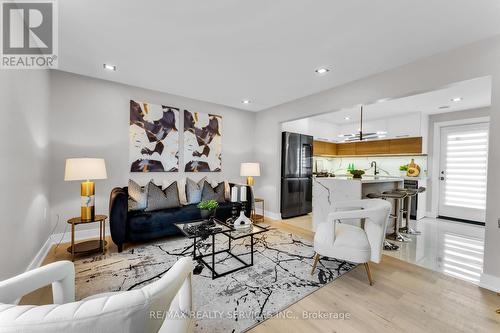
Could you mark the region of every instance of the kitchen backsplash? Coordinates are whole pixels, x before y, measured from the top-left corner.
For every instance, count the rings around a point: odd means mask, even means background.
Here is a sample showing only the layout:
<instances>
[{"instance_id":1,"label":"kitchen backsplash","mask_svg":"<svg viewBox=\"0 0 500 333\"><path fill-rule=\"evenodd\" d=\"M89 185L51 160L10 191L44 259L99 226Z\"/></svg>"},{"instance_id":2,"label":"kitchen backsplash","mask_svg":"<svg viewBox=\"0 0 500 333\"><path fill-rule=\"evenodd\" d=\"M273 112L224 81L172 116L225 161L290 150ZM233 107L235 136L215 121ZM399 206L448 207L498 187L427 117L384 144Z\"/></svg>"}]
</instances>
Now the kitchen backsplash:
<instances>
[{"instance_id":1,"label":"kitchen backsplash","mask_svg":"<svg viewBox=\"0 0 500 333\"><path fill-rule=\"evenodd\" d=\"M399 176L400 172L399 167L410 163L412 158L416 161L414 162L419 165L421 169L421 175L423 176L427 175L427 156L420 156L384 156L362 157L314 157L314 172L329 172L337 175L346 174L349 164L353 164L356 169L366 170L365 171L367 175L371 175L374 173L374 169L370 165L372 161L376 162L381 175Z\"/></svg>"}]
</instances>

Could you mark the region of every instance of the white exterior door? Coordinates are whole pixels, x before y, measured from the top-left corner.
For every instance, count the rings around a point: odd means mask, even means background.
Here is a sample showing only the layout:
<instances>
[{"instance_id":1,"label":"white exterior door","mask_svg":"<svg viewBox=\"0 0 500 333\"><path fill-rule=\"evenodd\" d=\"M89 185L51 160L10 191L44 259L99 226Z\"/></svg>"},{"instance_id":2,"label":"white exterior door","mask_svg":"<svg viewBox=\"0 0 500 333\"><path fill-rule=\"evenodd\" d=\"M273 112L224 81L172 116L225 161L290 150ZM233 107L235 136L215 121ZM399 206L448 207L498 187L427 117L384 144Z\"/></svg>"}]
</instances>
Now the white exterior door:
<instances>
[{"instance_id":1,"label":"white exterior door","mask_svg":"<svg viewBox=\"0 0 500 333\"><path fill-rule=\"evenodd\" d=\"M439 215L442 216L480 222L485 222L486 197L489 123L478 123L469 125L442 127L441 134L440 180Z\"/></svg>"}]
</instances>

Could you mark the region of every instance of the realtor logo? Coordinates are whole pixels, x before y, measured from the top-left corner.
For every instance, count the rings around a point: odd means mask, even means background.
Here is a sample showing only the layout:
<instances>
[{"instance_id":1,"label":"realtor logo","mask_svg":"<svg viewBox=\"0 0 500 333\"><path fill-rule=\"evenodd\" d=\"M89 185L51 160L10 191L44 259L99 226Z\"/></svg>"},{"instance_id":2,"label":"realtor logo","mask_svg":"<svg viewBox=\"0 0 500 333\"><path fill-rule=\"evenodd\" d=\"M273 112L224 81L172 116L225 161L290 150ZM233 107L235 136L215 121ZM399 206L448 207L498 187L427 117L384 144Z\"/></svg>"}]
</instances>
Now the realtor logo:
<instances>
[{"instance_id":1,"label":"realtor logo","mask_svg":"<svg viewBox=\"0 0 500 333\"><path fill-rule=\"evenodd\" d=\"M2 21L1 28L1 69L40 69L57 68L57 19L56 2L51 0L37 1L38 0L24 1L14 1L3 1L1 4L1 16Z\"/></svg>"}]
</instances>

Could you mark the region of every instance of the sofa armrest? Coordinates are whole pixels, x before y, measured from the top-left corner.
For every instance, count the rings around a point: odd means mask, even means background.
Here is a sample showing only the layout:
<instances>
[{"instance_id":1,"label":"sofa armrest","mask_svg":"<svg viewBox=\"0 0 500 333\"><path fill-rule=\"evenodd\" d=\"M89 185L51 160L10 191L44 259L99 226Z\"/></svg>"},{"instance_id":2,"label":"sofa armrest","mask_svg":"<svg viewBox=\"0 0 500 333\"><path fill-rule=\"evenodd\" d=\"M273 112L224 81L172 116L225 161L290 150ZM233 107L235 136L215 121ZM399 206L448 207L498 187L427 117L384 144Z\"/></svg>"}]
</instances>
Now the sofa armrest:
<instances>
[{"instance_id":1,"label":"sofa armrest","mask_svg":"<svg viewBox=\"0 0 500 333\"><path fill-rule=\"evenodd\" d=\"M53 304L62 304L74 302L75 294L75 272L73 263L67 260L63 260L48 264L21 274L6 280L0 282L0 303L11 304L23 296L42 287L52 284L53 300Z\"/></svg>"},{"instance_id":2,"label":"sofa armrest","mask_svg":"<svg viewBox=\"0 0 500 333\"><path fill-rule=\"evenodd\" d=\"M127 226L128 208L128 195L127 191L123 188L117 188L112 189L110 196L110 205L109 209L110 217L110 226L111 236L113 241L118 247L118 251L121 252L125 241L126 230Z\"/></svg>"}]
</instances>

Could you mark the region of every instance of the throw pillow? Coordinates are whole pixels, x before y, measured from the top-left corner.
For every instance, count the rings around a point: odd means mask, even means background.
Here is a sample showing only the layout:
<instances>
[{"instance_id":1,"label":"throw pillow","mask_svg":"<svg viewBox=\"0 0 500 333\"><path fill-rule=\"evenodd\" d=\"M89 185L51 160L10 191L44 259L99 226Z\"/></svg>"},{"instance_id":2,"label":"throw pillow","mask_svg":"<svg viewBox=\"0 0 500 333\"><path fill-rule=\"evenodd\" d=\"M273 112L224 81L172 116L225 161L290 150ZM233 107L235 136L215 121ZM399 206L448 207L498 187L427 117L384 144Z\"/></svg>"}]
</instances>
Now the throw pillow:
<instances>
[{"instance_id":1,"label":"throw pillow","mask_svg":"<svg viewBox=\"0 0 500 333\"><path fill-rule=\"evenodd\" d=\"M186 192L187 204L196 204L200 202L201 200L203 187L206 177L204 177L198 182L196 182L188 178L186 180Z\"/></svg>"},{"instance_id":2,"label":"throw pillow","mask_svg":"<svg viewBox=\"0 0 500 333\"><path fill-rule=\"evenodd\" d=\"M147 206L145 210L148 212L158 210L178 207L180 206L179 201L177 187L177 183L175 182L170 185L164 192L161 188L152 182L150 182L147 187L148 194L147 197Z\"/></svg>"},{"instance_id":3,"label":"throw pillow","mask_svg":"<svg viewBox=\"0 0 500 333\"><path fill-rule=\"evenodd\" d=\"M147 188L143 187L142 187L134 181L133 180L129 180L128 189L129 199L129 210L142 210L146 208L147 206Z\"/></svg>"},{"instance_id":4,"label":"throw pillow","mask_svg":"<svg viewBox=\"0 0 500 333\"><path fill-rule=\"evenodd\" d=\"M186 178L182 178L177 181L178 193L179 200L181 205L187 205L186 190ZM163 180L162 183L162 190L166 190L172 183L171 182L167 180Z\"/></svg>"},{"instance_id":5,"label":"throw pillow","mask_svg":"<svg viewBox=\"0 0 500 333\"><path fill-rule=\"evenodd\" d=\"M206 180L203 187L201 200L203 201L208 200L215 200L220 203L221 202L225 202L225 186L224 182L219 183L215 188L209 183Z\"/></svg>"}]
</instances>

